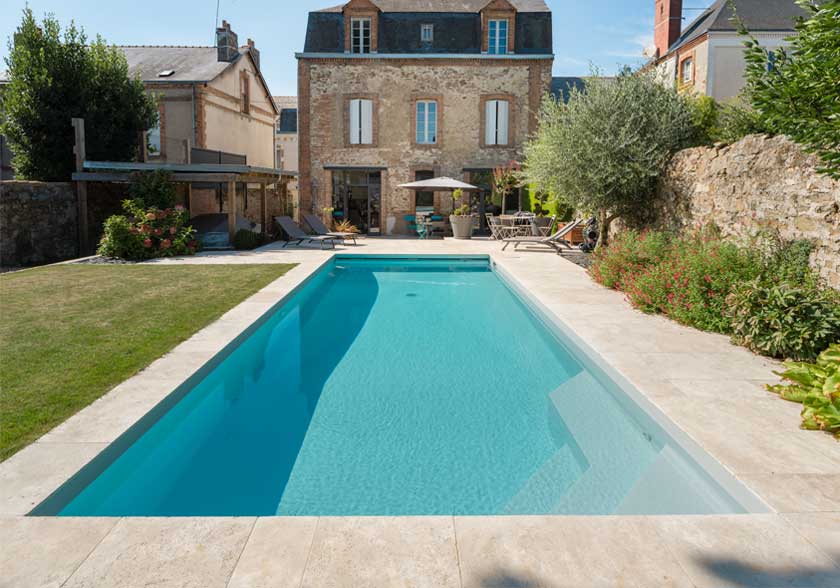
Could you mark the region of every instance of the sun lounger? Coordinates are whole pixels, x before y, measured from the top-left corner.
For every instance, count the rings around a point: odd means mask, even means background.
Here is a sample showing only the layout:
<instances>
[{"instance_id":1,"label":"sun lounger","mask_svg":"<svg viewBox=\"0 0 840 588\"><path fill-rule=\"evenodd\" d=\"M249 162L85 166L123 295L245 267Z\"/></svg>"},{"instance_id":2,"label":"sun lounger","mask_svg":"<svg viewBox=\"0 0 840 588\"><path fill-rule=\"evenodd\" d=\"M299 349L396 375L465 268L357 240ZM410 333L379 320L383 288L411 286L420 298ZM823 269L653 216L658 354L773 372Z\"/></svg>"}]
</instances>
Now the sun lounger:
<instances>
[{"instance_id":1,"label":"sun lounger","mask_svg":"<svg viewBox=\"0 0 840 588\"><path fill-rule=\"evenodd\" d=\"M352 240L354 245L356 245L356 233L348 232L339 232L329 231L322 221L318 216L312 214L304 215L304 219L308 226L318 235L330 237L344 241L345 240Z\"/></svg>"},{"instance_id":2,"label":"sun lounger","mask_svg":"<svg viewBox=\"0 0 840 588\"><path fill-rule=\"evenodd\" d=\"M325 236L321 235L307 235L289 216L278 216L273 218L277 224L281 227L288 237L288 241L284 244L284 248L290 244L301 244L307 242L316 242L320 243L323 250L325 244L329 244L331 248L335 248L335 243L336 237Z\"/></svg>"},{"instance_id":3,"label":"sun lounger","mask_svg":"<svg viewBox=\"0 0 840 588\"><path fill-rule=\"evenodd\" d=\"M579 219L567 224L552 235L546 237L530 236L513 236L500 239L505 243L502 250L505 250L508 245L513 243L515 250L520 244L543 245L553 248L559 254L565 248L571 250L572 248L568 241L563 238L583 222Z\"/></svg>"}]
</instances>

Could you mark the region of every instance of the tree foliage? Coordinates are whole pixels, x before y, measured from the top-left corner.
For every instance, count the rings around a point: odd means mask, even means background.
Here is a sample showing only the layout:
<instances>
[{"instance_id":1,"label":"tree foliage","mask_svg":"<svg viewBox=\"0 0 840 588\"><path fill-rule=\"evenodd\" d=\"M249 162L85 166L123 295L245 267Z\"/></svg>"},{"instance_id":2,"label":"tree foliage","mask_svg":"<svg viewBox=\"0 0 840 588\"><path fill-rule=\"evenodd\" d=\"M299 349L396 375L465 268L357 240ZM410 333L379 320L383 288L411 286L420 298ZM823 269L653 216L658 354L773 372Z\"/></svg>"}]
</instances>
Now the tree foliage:
<instances>
[{"instance_id":1,"label":"tree foliage","mask_svg":"<svg viewBox=\"0 0 840 588\"><path fill-rule=\"evenodd\" d=\"M692 112L685 98L671 88L662 87L650 73L632 73L625 71L615 79L589 78L583 91L573 89L566 105L547 96L543 101L537 135L526 145L524 178L540 190L560 195L578 210L598 215L601 226L599 247L608 233L610 222L616 218L639 220L650 211L655 192L656 180L669 158L675 151L691 144L695 136Z\"/></svg>"},{"instance_id":2,"label":"tree foliage","mask_svg":"<svg viewBox=\"0 0 840 588\"><path fill-rule=\"evenodd\" d=\"M741 33L746 36L746 95L771 132L788 135L810 152L817 153L823 161L823 171L835 178L840 178L840 0L797 0L798 4L809 12L810 18L800 20L796 26L797 35L790 39L790 47L768 51L753 38L741 23Z\"/></svg>"},{"instance_id":3,"label":"tree foliage","mask_svg":"<svg viewBox=\"0 0 840 588\"><path fill-rule=\"evenodd\" d=\"M48 14L39 25L30 9L26 8L19 28L9 42L9 54L6 60L10 82L2 97L0 129L6 136L12 151L17 174L24 178L48 181L68 180L74 169L72 117L85 118L87 158L103 160L129 160L136 154L139 133L154 126L158 117L155 101L147 95L140 80L130 78L125 57L118 49L107 46L100 37L90 44L83 30L72 24L63 31L55 18Z\"/></svg>"}]
</instances>

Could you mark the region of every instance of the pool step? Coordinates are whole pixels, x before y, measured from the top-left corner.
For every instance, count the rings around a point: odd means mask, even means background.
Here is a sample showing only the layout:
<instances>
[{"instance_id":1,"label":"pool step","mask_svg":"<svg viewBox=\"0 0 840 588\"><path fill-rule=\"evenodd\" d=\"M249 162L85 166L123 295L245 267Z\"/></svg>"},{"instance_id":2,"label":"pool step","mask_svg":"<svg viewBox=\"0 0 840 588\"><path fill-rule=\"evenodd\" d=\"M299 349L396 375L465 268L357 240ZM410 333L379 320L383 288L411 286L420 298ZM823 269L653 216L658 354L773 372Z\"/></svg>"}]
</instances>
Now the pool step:
<instances>
[{"instance_id":1,"label":"pool step","mask_svg":"<svg viewBox=\"0 0 840 588\"><path fill-rule=\"evenodd\" d=\"M550 457L525 483L514 497L502 508L498 514L510 515L519 514L531 514L539 512L550 512L553 507L583 471L574 454L573 449L566 445Z\"/></svg>"}]
</instances>

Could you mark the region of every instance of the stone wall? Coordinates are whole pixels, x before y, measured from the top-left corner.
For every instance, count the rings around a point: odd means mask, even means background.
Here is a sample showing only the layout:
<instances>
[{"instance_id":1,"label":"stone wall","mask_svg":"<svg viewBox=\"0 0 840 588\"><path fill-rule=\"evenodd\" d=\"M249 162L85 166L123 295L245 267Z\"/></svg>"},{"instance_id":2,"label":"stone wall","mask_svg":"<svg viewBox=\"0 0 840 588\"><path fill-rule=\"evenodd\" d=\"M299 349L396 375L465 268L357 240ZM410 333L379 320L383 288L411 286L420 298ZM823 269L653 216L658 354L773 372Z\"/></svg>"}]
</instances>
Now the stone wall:
<instances>
[{"instance_id":1,"label":"stone wall","mask_svg":"<svg viewBox=\"0 0 840 588\"><path fill-rule=\"evenodd\" d=\"M684 150L673 158L659 184L659 200L664 203L658 220L661 226L672 228L713 222L729 235L745 235L763 227L776 228L784 239L809 239L816 245L811 264L835 287L840 287L840 183L817 172L818 158L803 152L800 147L786 138L751 135L730 146L720 146Z\"/></svg>"},{"instance_id":2,"label":"stone wall","mask_svg":"<svg viewBox=\"0 0 840 588\"><path fill-rule=\"evenodd\" d=\"M71 183L49 183L22 181L2 181L0 185L0 265L7 267L34 265L75 258L78 254L76 194Z\"/></svg>"}]
</instances>

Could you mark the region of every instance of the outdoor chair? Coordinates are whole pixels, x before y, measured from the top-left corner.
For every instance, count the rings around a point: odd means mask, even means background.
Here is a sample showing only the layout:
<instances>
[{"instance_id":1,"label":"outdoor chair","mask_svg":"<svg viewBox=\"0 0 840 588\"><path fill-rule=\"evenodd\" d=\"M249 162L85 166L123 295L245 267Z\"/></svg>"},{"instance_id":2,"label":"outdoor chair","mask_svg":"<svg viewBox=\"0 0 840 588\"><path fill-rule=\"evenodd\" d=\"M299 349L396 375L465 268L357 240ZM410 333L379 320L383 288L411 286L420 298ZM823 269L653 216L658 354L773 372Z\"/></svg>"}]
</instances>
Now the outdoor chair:
<instances>
[{"instance_id":1,"label":"outdoor chair","mask_svg":"<svg viewBox=\"0 0 840 588\"><path fill-rule=\"evenodd\" d=\"M329 231L320 218L313 214L304 214L304 219L308 226L314 231L316 235L331 237L335 239L339 239L343 241L348 240L352 240L354 246L357 245L356 240L356 233L348 232L337 232Z\"/></svg>"},{"instance_id":2,"label":"outdoor chair","mask_svg":"<svg viewBox=\"0 0 840 588\"><path fill-rule=\"evenodd\" d=\"M570 250L572 249L571 244L564 238L574 229L583 222L580 218L567 224L553 234L547 237L525 236L514 236L503 238L504 245L502 250L505 250L509 244L513 243L516 250L520 244L544 245L550 247L560 254L564 248Z\"/></svg>"},{"instance_id":3,"label":"outdoor chair","mask_svg":"<svg viewBox=\"0 0 840 588\"><path fill-rule=\"evenodd\" d=\"M503 238L501 221L499 217L487 214L486 217L488 228L491 234L491 238L496 240L500 240Z\"/></svg>"},{"instance_id":4,"label":"outdoor chair","mask_svg":"<svg viewBox=\"0 0 840 588\"><path fill-rule=\"evenodd\" d=\"M307 242L316 242L321 244L322 250L325 244L329 244L331 248L335 248L335 243L336 237L320 235L307 235L289 216L278 216L273 218L286 234L288 238L287 242L283 246L284 248L290 244L298 245Z\"/></svg>"},{"instance_id":5,"label":"outdoor chair","mask_svg":"<svg viewBox=\"0 0 840 588\"><path fill-rule=\"evenodd\" d=\"M556 220L556 215L552 215L551 217L536 217L538 216L531 217L530 221L532 230L532 236L545 237L550 234Z\"/></svg>"}]
</instances>

